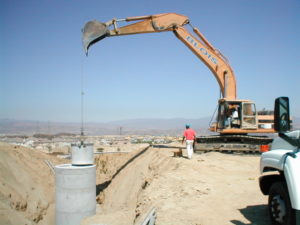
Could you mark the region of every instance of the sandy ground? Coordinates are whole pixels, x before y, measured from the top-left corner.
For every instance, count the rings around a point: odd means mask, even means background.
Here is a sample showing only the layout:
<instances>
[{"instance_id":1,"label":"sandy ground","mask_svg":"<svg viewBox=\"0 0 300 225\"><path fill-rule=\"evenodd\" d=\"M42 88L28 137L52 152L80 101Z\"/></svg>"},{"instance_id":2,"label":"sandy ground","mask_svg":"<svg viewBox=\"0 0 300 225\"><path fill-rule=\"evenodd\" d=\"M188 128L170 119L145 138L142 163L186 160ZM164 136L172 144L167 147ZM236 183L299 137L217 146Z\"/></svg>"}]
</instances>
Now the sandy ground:
<instances>
[{"instance_id":1,"label":"sandy ground","mask_svg":"<svg viewBox=\"0 0 300 225\"><path fill-rule=\"evenodd\" d=\"M59 164L65 162L65 160L61 160L54 156L48 155L37 150L30 149L23 147L0 143L0 224L7 225L30 225L34 224L47 225L55 223L54 214L55 210L54 199L54 186L55 178L51 170L46 164L44 160L48 160L55 164Z\"/></svg>"},{"instance_id":2,"label":"sandy ground","mask_svg":"<svg viewBox=\"0 0 300 225\"><path fill-rule=\"evenodd\" d=\"M177 158L172 156L175 149L167 148L155 148L151 147L141 155L129 161L110 181L99 184L100 202L96 215L85 220L82 224L86 225L99 224L115 225L140 224L149 210L154 207L157 214L156 225L180 224L185 225L224 225L229 224L242 225L246 224L259 225L265 225L270 224L267 211L267 197L262 195L258 185L260 155L223 154L215 152L203 154L195 154L191 161L184 157Z\"/></svg>"},{"instance_id":3,"label":"sandy ground","mask_svg":"<svg viewBox=\"0 0 300 225\"><path fill-rule=\"evenodd\" d=\"M185 157L172 157L175 149L150 147L144 150L146 146L141 146L131 153L123 153L96 155L94 160L97 167L97 214L84 220L83 225L101 224L118 225L140 224L149 210L155 207L157 215L156 225L180 224L185 225L225 225L229 224L240 225L266 225L270 224L267 211L267 197L262 195L258 185L260 155L244 155L216 153L194 154L193 160L189 160ZM66 161L35 150L0 143L0 224L54 224L54 177L49 168L44 162L45 158L55 164L67 163Z\"/></svg>"}]
</instances>

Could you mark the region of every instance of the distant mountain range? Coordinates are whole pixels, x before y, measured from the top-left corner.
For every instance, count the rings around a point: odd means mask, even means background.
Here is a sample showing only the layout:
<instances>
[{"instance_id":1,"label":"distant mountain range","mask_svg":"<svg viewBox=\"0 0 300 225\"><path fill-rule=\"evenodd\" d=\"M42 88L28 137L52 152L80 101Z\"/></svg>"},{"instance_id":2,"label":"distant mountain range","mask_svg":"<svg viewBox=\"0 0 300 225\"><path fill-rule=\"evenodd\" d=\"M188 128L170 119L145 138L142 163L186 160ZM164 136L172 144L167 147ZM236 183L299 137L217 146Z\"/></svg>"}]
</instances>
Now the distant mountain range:
<instances>
[{"instance_id":1,"label":"distant mountain range","mask_svg":"<svg viewBox=\"0 0 300 225\"><path fill-rule=\"evenodd\" d=\"M171 119L137 119L113 121L104 123L88 122L84 124L84 133L87 135L105 135L128 134L171 135L181 134L186 124L190 124L194 129L205 133L209 125L210 118L191 119L177 118ZM7 134L22 135L45 134L70 133L80 134L81 128L81 123L46 122L44 121L29 121L5 119L0 119L0 135Z\"/></svg>"},{"instance_id":2,"label":"distant mountain range","mask_svg":"<svg viewBox=\"0 0 300 225\"><path fill-rule=\"evenodd\" d=\"M205 135L210 133L208 129L211 118L207 117L196 119L177 118L167 119L137 119L113 121L104 123L90 122L84 124L84 133L87 135L115 135L120 134L125 135L129 134L152 135L181 135L186 123L190 124L196 131L198 135ZM0 135L22 135L45 134L54 134L63 133L80 134L81 128L81 123L46 122L44 121L26 121L6 119L0 119ZM300 117L293 117L293 125L294 129L300 129Z\"/></svg>"}]
</instances>

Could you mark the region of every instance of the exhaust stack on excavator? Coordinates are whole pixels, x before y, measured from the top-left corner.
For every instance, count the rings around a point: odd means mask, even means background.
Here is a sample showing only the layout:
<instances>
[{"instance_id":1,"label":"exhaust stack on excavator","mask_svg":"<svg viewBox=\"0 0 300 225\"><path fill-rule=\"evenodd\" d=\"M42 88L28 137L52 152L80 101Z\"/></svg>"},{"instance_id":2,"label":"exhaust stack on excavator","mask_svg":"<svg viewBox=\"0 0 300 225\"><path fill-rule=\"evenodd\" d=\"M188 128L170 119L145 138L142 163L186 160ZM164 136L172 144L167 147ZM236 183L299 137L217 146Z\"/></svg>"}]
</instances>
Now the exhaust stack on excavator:
<instances>
[{"instance_id":1,"label":"exhaust stack on excavator","mask_svg":"<svg viewBox=\"0 0 300 225\"><path fill-rule=\"evenodd\" d=\"M96 20L91 21L87 22L82 30L82 35L83 33L82 39L84 50L87 56L88 53L88 50L91 45L101 40L107 36L108 32L107 25Z\"/></svg>"}]
</instances>

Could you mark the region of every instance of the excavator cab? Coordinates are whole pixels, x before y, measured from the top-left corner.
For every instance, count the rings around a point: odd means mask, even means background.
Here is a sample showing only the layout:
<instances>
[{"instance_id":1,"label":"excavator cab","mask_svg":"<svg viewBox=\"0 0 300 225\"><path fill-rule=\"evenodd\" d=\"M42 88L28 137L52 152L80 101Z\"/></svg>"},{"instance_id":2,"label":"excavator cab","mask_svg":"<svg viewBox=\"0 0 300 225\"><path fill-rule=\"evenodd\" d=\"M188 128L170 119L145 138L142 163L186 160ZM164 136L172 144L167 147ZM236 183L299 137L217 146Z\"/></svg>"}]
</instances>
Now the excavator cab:
<instances>
[{"instance_id":1,"label":"excavator cab","mask_svg":"<svg viewBox=\"0 0 300 225\"><path fill-rule=\"evenodd\" d=\"M258 129L258 124L256 108L254 103L250 101L246 100L232 100L220 99L219 101L218 114L216 118L216 123L211 130L216 131L222 133L241 133L242 130L249 130Z\"/></svg>"}]
</instances>

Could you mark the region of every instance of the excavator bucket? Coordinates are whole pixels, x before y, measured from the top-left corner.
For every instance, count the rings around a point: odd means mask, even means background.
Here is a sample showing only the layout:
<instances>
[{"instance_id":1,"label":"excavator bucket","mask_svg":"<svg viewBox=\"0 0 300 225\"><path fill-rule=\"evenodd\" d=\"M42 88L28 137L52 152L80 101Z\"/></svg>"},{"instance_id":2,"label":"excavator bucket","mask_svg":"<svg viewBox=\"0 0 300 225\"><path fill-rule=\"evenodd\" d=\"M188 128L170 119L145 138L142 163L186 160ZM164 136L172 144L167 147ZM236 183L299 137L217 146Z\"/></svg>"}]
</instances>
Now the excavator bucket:
<instances>
[{"instance_id":1,"label":"excavator bucket","mask_svg":"<svg viewBox=\"0 0 300 225\"><path fill-rule=\"evenodd\" d=\"M88 48L93 44L102 39L106 37L108 33L108 29L105 23L102 23L98 21L94 20L92 21L87 22L82 30L83 35L82 38L83 45L86 56L88 53Z\"/></svg>"}]
</instances>

